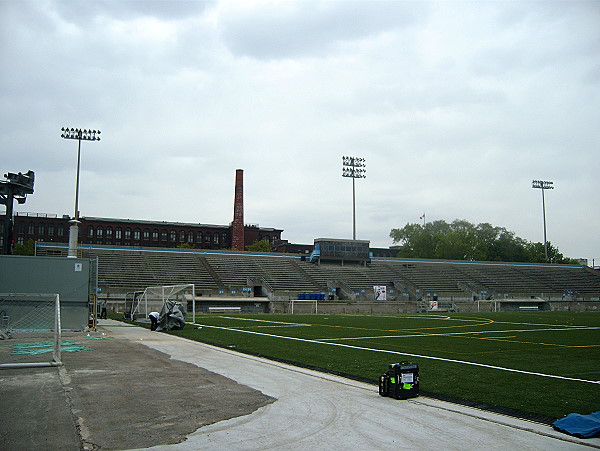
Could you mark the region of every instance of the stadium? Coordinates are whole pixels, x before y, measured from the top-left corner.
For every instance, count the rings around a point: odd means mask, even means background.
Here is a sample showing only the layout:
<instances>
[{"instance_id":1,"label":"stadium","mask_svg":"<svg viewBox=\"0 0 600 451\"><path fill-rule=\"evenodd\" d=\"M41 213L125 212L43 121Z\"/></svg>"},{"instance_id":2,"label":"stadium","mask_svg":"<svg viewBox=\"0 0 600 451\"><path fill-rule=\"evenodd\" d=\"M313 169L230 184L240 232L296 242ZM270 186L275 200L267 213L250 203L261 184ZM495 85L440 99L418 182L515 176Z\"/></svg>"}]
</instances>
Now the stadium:
<instances>
[{"instance_id":1,"label":"stadium","mask_svg":"<svg viewBox=\"0 0 600 451\"><path fill-rule=\"evenodd\" d=\"M598 130L600 11L597 1L558 2L257 1L7 0L2 3L3 46L1 147L4 165L0 185L0 450L399 450L567 450L600 449L600 212L597 197L600 137Z\"/></svg>"},{"instance_id":2,"label":"stadium","mask_svg":"<svg viewBox=\"0 0 600 451\"><path fill-rule=\"evenodd\" d=\"M419 447L432 441L427 431L433 422L443 438L438 446L463 447L465 433L474 444L493 437L503 447L526 443L529 448L600 446L599 439L583 440L551 430L555 420L573 412L592 413L599 406L597 365L600 295L600 273L584 265L568 265L412 259L392 257L393 249L372 249L369 241L316 237L312 245L294 245L281 240L282 229L249 226L243 223L242 173L237 171L233 222L224 226L79 217L84 233L77 245L60 241L74 220L48 215L15 215L11 242L35 239L35 257L0 255L0 309L2 316L0 364L5 380L2 393L10 403L30 406L29 393L44 391L47 383L37 378L21 379L24 371L43 374L54 388L40 403L61 420L47 435L30 434L14 420L4 421L8 443L16 448L40 446L40 439L64 446L66 438L74 446L127 449L157 444L199 448L219 446L234 449L288 449L297 441L311 447L352 446L390 450L397 441ZM415 371L403 385L410 388L407 403L393 405L377 396L377 380L391 361ZM383 408L415 424L416 438L372 419ZM156 402L156 411L142 408L148 392L184 381L189 385ZM182 326L149 331L149 312L160 312L161 324L180 314ZM352 425L338 419L356 410L347 397L357 398L363 407ZM273 252L245 252L245 244L263 240L271 245ZM547 396L564 390L566 384L573 388L560 396ZM282 409L297 412L284 421ZM36 418L41 413L32 405L29 415ZM505 438L496 438L501 429L511 431ZM148 437L148 425L161 433ZM141 370L154 378L138 378ZM250 438L231 440L238 433Z\"/></svg>"},{"instance_id":3,"label":"stadium","mask_svg":"<svg viewBox=\"0 0 600 451\"><path fill-rule=\"evenodd\" d=\"M375 313L460 312L537 310L596 310L600 305L600 272L583 265L565 265L498 262L452 261L394 258L393 249L371 249L368 240L316 238L312 246L291 244L281 238L283 229L244 224L243 170L237 169L235 179L233 220L228 226L90 218L81 218L79 228L85 231L79 241L76 255L90 261L90 292L99 301L107 301L110 311L124 312L126 299L150 287L193 284L195 298L189 311L210 312L219 308L234 312L259 313L321 312L326 313ZM67 257L70 245L61 242L73 219L39 214L14 216L15 226L6 226L4 230L15 230L14 235L6 239L22 243L34 238L36 256ZM261 240L268 242L273 252L246 252L246 245Z\"/></svg>"},{"instance_id":4,"label":"stadium","mask_svg":"<svg viewBox=\"0 0 600 451\"><path fill-rule=\"evenodd\" d=\"M326 256L322 250L319 257L290 254L172 249L124 248L83 245L80 252L97 266L98 299L107 299L116 311L123 311L124 297L129 293L142 291L148 286L195 284L196 310L206 312L215 307L231 307L246 313L289 313L292 300L317 301L320 313L407 313L431 311L462 312L522 310L596 310L600 305L600 274L586 266L446 261L388 258L368 258L361 260L352 255ZM38 242L37 255L66 255L66 246ZM315 302L295 302L296 309L314 308ZM336 240L336 245L350 248L351 241ZM382 289L385 294L377 296L377 289Z\"/></svg>"}]
</instances>

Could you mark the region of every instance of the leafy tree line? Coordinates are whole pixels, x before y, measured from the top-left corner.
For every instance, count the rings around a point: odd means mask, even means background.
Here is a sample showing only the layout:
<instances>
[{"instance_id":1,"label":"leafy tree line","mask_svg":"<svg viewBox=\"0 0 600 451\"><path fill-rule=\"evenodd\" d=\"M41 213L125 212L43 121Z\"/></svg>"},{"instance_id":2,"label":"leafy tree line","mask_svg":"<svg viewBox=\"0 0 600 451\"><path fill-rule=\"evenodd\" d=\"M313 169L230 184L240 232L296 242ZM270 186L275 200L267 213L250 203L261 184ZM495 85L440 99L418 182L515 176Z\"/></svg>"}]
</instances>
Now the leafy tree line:
<instances>
[{"instance_id":1,"label":"leafy tree line","mask_svg":"<svg viewBox=\"0 0 600 451\"><path fill-rule=\"evenodd\" d=\"M441 219L424 225L412 223L400 229L396 228L391 230L390 236L395 244L400 243L398 257L490 261L523 262L542 263L546 261L543 243L534 243L518 237L512 232L503 227L497 227L487 223L475 225L464 220L454 220L451 224ZM555 246L548 242L548 260L553 263L578 263L578 261L564 257Z\"/></svg>"}]
</instances>

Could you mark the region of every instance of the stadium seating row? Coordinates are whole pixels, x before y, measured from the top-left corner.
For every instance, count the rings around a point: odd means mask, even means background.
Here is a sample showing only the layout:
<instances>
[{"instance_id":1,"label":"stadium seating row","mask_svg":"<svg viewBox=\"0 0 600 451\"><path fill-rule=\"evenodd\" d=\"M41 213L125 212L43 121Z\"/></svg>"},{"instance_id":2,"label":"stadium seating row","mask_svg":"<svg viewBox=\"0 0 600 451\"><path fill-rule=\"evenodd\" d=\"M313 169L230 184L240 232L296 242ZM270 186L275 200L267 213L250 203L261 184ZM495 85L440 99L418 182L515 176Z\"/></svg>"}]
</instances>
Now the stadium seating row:
<instances>
[{"instance_id":1,"label":"stadium seating row","mask_svg":"<svg viewBox=\"0 0 600 451\"><path fill-rule=\"evenodd\" d=\"M228 287L245 287L260 282L268 292L297 294L307 292L323 292L328 294L340 287L357 295L372 293L374 286L388 286L391 290L414 299L436 296L473 298L531 296L577 297L583 299L600 296L600 273L584 266L545 265L473 262L446 262L426 260L377 259L366 265L313 264L294 255L211 252L200 253L163 250L127 250L104 247L86 249L86 257L97 258L99 286L105 291L113 293L141 290L148 286L190 283L196 284L196 293L211 294Z\"/></svg>"}]
</instances>

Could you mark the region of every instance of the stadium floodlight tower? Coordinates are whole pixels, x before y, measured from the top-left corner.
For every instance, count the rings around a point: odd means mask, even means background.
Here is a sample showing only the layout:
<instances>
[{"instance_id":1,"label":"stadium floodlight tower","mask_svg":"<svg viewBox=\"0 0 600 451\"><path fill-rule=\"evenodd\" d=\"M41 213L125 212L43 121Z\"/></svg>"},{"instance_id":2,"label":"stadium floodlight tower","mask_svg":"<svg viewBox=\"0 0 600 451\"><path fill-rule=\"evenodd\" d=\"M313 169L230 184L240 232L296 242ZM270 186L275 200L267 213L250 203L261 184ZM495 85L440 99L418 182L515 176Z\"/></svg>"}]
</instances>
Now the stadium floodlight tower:
<instances>
[{"instance_id":1,"label":"stadium floodlight tower","mask_svg":"<svg viewBox=\"0 0 600 451\"><path fill-rule=\"evenodd\" d=\"M80 161L81 141L99 141L101 132L98 130L93 130L63 127L61 130L62 131L61 138L78 140L77 166L76 175L75 204L75 208L74 219L70 221L71 223L69 234L69 240L68 257L73 258L77 257L78 234L79 214L78 202L79 200L79 188L80 166Z\"/></svg>"},{"instance_id":2,"label":"stadium floodlight tower","mask_svg":"<svg viewBox=\"0 0 600 451\"><path fill-rule=\"evenodd\" d=\"M19 204L25 203L27 194L33 194L34 190L35 173L30 170L23 175L20 171L18 174L10 173L4 174L6 180L0 182L0 204L6 205L5 224L2 242L2 250L5 255L9 255L12 253L13 237L13 200L17 200Z\"/></svg>"},{"instance_id":3,"label":"stadium floodlight tower","mask_svg":"<svg viewBox=\"0 0 600 451\"><path fill-rule=\"evenodd\" d=\"M540 189L542 194L543 216L544 238L544 244L545 258L548 262L548 251L547 244L546 225L545 202L544 191L548 189L554 189L553 183L552 181L532 180L532 188L536 189Z\"/></svg>"},{"instance_id":4,"label":"stadium floodlight tower","mask_svg":"<svg viewBox=\"0 0 600 451\"><path fill-rule=\"evenodd\" d=\"M364 158L360 158L347 156L342 156L343 167L343 171L342 176L352 178L353 207L353 240L356 240L356 224L355 179L358 178L366 178L366 169L364 169L366 165Z\"/></svg>"}]
</instances>

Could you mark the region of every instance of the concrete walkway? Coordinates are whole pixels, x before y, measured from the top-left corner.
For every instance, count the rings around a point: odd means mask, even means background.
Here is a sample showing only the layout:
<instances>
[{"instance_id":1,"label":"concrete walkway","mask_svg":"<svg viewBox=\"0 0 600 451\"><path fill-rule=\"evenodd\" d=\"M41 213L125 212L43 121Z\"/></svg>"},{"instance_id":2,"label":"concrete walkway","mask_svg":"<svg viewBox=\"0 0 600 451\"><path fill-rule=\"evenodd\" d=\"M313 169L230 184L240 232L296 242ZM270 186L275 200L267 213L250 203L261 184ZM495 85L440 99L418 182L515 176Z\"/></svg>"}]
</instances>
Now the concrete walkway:
<instances>
[{"instance_id":1,"label":"concrete walkway","mask_svg":"<svg viewBox=\"0 0 600 451\"><path fill-rule=\"evenodd\" d=\"M356 449L363 450L432 449L457 450L472 449L569 450L600 446L600 439L581 440L554 431L551 427L423 397L405 401L379 397L375 386L249 356L136 327L113 327L107 322L102 325L114 336L121 335L169 355L174 359L190 363L227 377L277 399L274 403L261 408L252 414L202 427L181 444L155 447L161 449L297 450L302 449L323 450Z\"/></svg>"}]
</instances>

